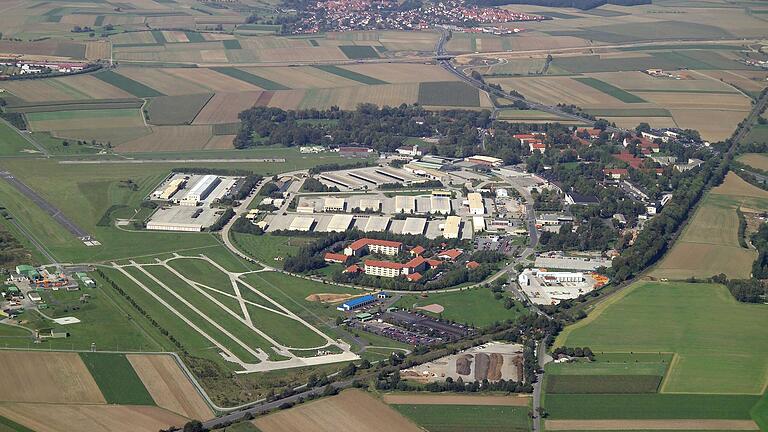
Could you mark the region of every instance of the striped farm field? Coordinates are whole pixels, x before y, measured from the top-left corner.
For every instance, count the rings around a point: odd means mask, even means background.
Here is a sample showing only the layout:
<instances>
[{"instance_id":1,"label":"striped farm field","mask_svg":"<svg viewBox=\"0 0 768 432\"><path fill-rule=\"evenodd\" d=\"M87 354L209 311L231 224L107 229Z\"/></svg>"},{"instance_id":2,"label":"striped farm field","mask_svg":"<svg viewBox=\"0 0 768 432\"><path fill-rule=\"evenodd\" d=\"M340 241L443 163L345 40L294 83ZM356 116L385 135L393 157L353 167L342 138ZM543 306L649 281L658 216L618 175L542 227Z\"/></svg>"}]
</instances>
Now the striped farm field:
<instances>
[{"instance_id":1,"label":"striped farm field","mask_svg":"<svg viewBox=\"0 0 768 432\"><path fill-rule=\"evenodd\" d=\"M153 97L162 96L163 94L152 88L112 71L105 71L92 75L105 82L113 85L137 97Z\"/></svg>"},{"instance_id":2,"label":"striped farm field","mask_svg":"<svg viewBox=\"0 0 768 432\"><path fill-rule=\"evenodd\" d=\"M418 101L420 105L435 106L474 107L480 107L480 99L478 90L462 82L450 82L446 83L438 82L424 82L419 84Z\"/></svg>"},{"instance_id":3,"label":"striped farm field","mask_svg":"<svg viewBox=\"0 0 768 432\"><path fill-rule=\"evenodd\" d=\"M72 404L61 404L57 405L28 403L16 403L12 404L0 404L0 415L32 429L36 432L68 432L72 431L85 432L155 432L171 425L181 426L189 420L181 416L160 408L152 406L94 405Z\"/></svg>"},{"instance_id":4,"label":"striped farm field","mask_svg":"<svg viewBox=\"0 0 768 432\"><path fill-rule=\"evenodd\" d=\"M473 405L496 406L528 406L531 401L529 396L493 396L471 395L432 394L406 393L388 393L383 395L383 399L387 404L406 405Z\"/></svg>"},{"instance_id":5,"label":"striped farm field","mask_svg":"<svg viewBox=\"0 0 768 432\"><path fill-rule=\"evenodd\" d=\"M231 67L216 67L211 69L217 72L259 87L265 90L287 90L290 88L283 85L247 71Z\"/></svg>"},{"instance_id":6,"label":"striped farm field","mask_svg":"<svg viewBox=\"0 0 768 432\"><path fill-rule=\"evenodd\" d=\"M213 417L213 413L200 394L180 368L175 359L169 355L128 355L127 358L157 405L185 417L203 420Z\"/></svg>"},{"instance_id":7,"label":"striped farm field","mask_svg":"<svg viewBox=\"0 0 768 432\"><path fill-rule=\"evenodd\" d=\"M417 63L372 64L366 64L344 65L339 67L341 68L373 78L391 83L410 83L426 81L457 81L456 77L442 68L436 65L429 65Z\"/></svg>"},{"instance_id":8,"label":"striped farm field","mask_svg":"<svg viewBox=\"0 0 768 432\"><path fill-rule=\"evenodd\" d=\"M396 106L404 103L411 104L418 101L419 89L419 84L391 84L387 85L347 87L332 89L308 89L300 102L299 109L307 108L328 109L333 106L337 106L343 109L355 109L360 103L371 103L381 106ZM269 106L276 106L277 97L284 92L276 92Z\"/></svg>"},{"instance_id":9,"label":"striped farm field","mask_svg":"<svg viewBox=\"0 0 768 432\"><path fill-rule=\"evenodd\" d=\"M139 109L111 109L109 110L80 110L30 113L26 115L31 130L36 131L59 131L81 129L109 129L131 127L143 127L144 125Z\"/></svg>"},{"instance_id":10,"label":"striped farm field","mask_svg":"<svg viewBox=\"0 0 768 432\"><path fill-rule=\"evenodd\" d=\"M6 106L6 111L11 112L29 113L40 112L69 111L72 110L104 110L129 108L138 109L143 105L143 101L139 99L110 99L90 100L55 101L47 102L31 102L9 105Z\"/></svg>"},{"instance_id":11,"label":"striped farm field","mask_svg":"<svg viewBox=\"0 0 768 432\"><path fill-rule=\"evenodd\" d=\"M574 80L587 85L616 98L626 103L641 103L646 102L645 100L620 88L594 78L573 78Z\"/></svg>"},{"instance_id":12,"label":"striped farm field","mask_svg":"<svg viewBox=\"0 0 768 432\"><path fill-rule=\"evenodd\" d=\"M80 352L80 356L109 404L138 405L153 405L154 401L139 378L125 355L116 353Z\"/></svg>"},{"instance_id":13,"label":"striped farm field","mask_svg":"<svg viewBox=\"0 0 768 432\"><path fill-rule=\"evenodd\" d=\"M131 67L120 67L117 71L119 74L150 87L166 95L170 96L205 93L211 90L194 82L186 80L168 73L167 69L157 68Z\"/></svg>"},{"instance_id":14,"label":"striped farm field","mask_svg":"<svg viewBox=\"0 0 768 432\"><path fill-rule=\"evenodd\" d=\"M194 119L193 124L198 125L232 123L239 122L238 115L241 112L258 104L264 106L268 105L271 92L253 91L246 92L232 93L216 93L208 102Z\"/></svg>"},{"instance_id":15,"label":"striped farm field","mask_svg":"<svg viewBox=\"0 0 768 432\"><path fill-rule=\"evenodd\" d=\"M296 89L305 88L323 88L346 87L362 84L357 81L345 78L335 74L323 71L313 67L305 66L300 67L279 67L241 68L244 70L270 80L281 84L287 87Z\"/></svg>"},{"instance_id":16,"label":"striped farm field","mask_svg":"<svg viewBox=\"0 0 768 432\"><path fill-rule=\"evenodd\" d=\"M719 420L703 419L681 420L666 419L664 420L544 420L547 431L587 431L610 430L614 431L629 430L647 431L656 430L705 431L710 430L717 431L760 430L753 420Z\"/></svg>"},{"instance_id":17,"label":"striped farm field","mask_svg":"<svg viewBox=\"0 0 768 432\"><path fill-rule=\"evenodd\" d=\"M177 69L164 69L168 74L193 83L209 91L214 92L233 93L243 91L252 91L261 90L261 88L243 81L206 68L179 68Z\"/></svg>"},{"instance_id":18,"label":"striped farm field","mask_svg":"<svg viewBox=\"0 0 768 432\"><path fill-rule=\"evenodd\" d=\"M387 82L376 78L370 77L369 76L336 66L330 65L318 65L314 67L320 70L362 83L363 84L373 85L378 84L387 84Z\"/></svg>"}]
</instances>

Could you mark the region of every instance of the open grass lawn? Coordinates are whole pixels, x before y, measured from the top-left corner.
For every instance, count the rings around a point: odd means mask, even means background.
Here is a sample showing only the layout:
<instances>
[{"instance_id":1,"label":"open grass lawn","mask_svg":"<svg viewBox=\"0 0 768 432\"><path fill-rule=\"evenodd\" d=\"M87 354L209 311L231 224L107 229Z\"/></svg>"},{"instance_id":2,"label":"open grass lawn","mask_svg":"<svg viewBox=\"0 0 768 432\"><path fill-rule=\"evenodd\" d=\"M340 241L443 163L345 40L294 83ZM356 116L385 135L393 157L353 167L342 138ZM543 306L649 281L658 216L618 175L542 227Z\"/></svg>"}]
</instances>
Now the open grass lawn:
<instances>
[{"instance_id":1,"label":"open grass lawn","mask_svg":"<svg viewBox=\"0 0 768 432\"><path fill-rule=\"evenodd\" d=\"M765 171L768 171L768 154L762 153L751 153L747 154L743 154L737 157L738 161L747 165L751 167ZM766 128L766 132L768 135L768 128Z\"/></svg>"},{"instance_id":2,"label":"open grass lawn","mask_svg":"<svg viewBox=\"0 0 768 432\"><path fill-rule=\"evenodd\" d=\"M232 231L231 234L233 241L237 246L243 252L266 265L277 268L282 268L284 258L290 255L297 253L301 246L313 242L313 238L304 237L276 236L268 234L260 235L255 235L239 233Z\"/></svg>"},{"instance_id":3,"label":"open grass lawn","mask_svg":"<svg viewBox=\"0 0 768 432\"><path fill-rule=\"evenodd\" d=\"M529 431L531 427L531 422L528 416L529 408L525 407L499 406L449 405L391 405L396 410L430 432L461 432L465 431L482 432L506 432Z\"/></svg>"},{"instance_id":4,"label":"open grass lawn","mask_svg":"<svg viewBox=\"0 0 768 432\"><path fill-rule=\"evenodd\" d=\"M358 59L370 59L379 58L378 54L374 48L370 46L344 45L339 46L339 48L344 54L347 58L355 60Z\"/></svg>"},{"instance_id":5,"label":"open grass lawn","mask_svg":"<svg viewBox=\"0 0 768 432\"><path fill-rule=\"evenodd\" d=\"M176 96L163 96L151 99L147 107L148 115L148 122L154 125L182 125L191 124L193 120L213 95L212 93L199 94Z\"/></svg>"},{"instance_id":6,"label":"open grass lawn","mask_svg":"<svg viewBox=\"0 0 768 432\"><path fill-rule=\"evenodd\" d=\"M754 125L743 141L743 142L748 143L761 143L768 142L768 125Z\"/></svg>"},{"instance_id":7,"label":"open grass lawn","mask_svg":"<svg viewBox=\"0 0 768 432\"><path fill-rule=\"evenodd\" d=\"M548 394L589 394L656 393L662 380L663 375L640 375L636 374L628 375L603 375L591 374L589 375L555 375L547 376L545 388Z\"/></svg>"},{"instance_id":8,"label":"open grass lawn","mask_svg":"<svg viewBox=\"0 0 768 432\"><path fill-rule=\"evenodd\" d=\"M0 417L0 432L34 432L34 431L9 419L4 417Z\"/></svg>"},{"instance_id":9,"label":"open grass lawn","mask_svg":"<svg viewBox=\"0 0 768 432\"><path fill-rule=\"evenodd\" d=\"M154 401L124 354L98 353L80 353L80 356L99 387L107 402L111 404L136 405L154 405Z\"/></svg>"},{"instance_id":10,"label":"open grass lawn","mask_svg":"<svg viewBox=\"0 0 768 432\"><path fill-rule=\"evenodd\" d=\"M231 282L227 274L223 273L217 268L208 262L200 259L176 259L168 262L168 265L187 277L195 281L215 289L229 293L234 294Z\"/></svg>"},{"instance_id":11,"label":"open grass lawn","mask_svg":"<svg viewBox=\"0 0 768 432\"><path fill-rule=\"evenodd\" d=\"M752 264L757 257L757 252L751 249L741 248L738 239L738 218L736 210L739 206L761 211L768 211L768 192L751 185L732 173L729 173L724 183L708 192L670 251L652 270L651 275L659 278L684 279L691 277L704 278L724 272L729 278L746 278L750 276Z\"/></svg>"},{"instance_id":12,"label":"open grass lawn","mask_svg":"<svg viewBox=\"0 0 768 432\"><path fill-rule=\"evenodd\" d=\"M667 393L763 394L768 377L768 334L764 330L768 317L768 306L737 303L723 285L709 284L638 282L608 303L602 304L585 319L567 328L556 341L557 346L588 346L595 352L676 352L661 390Z\"/></svg>"},{"instance_id":13,"label":"open grass lawn","mask_svg":"<svg viewBox=\"0 0 768 432\"><path fill-rule=\"evenodd\" d=\"M415 295L404 295L394 306L410 309L414 307L424 306L432 304L438 304L446 308L442 314L443 318L472 325L478 327L485 327L497 322L502 322L509 319L514 320L519 316L526 313L526 309L520 304L516 302L514 308L508 310L504 306L504 299L496 300L493 293L487 288L476 288L468 290L446 293L440 293L430 294L425 298Z\"/></svg>"},{"instance_id":14,"label":"open grass lawn","mask_svg":"<svg viewBox=\"0 0 768 432\"><path fill-rule=\"evenodd\" d=\"M750 419L750 411L761 398L756 395L664 394L628 394L624 395L612 394L547 394L543 404L552 419Z\"/></svg>"},{"instance_id":15,"label":"open grass lawn","mask_svg":"<svg viewBox=\"0 0 768 432\"><path fill-rule=\"evenodd\" d=\"M600 80L593 78L572 78L575 80L584 84L585 84L626 103L643 103L647 101L620 88Z\"/></svg>"},{"instance_id":16,"label":"open grass lawn","mask_svg":"<svg viewBox=\"0 0 768 432\"><path fill-rule=\"evenodd\" d=\"M0 121L0 156L20 156L26 153L36 151L31 144L24 139L16 130L3 121Z\"/></svg>"}]
</instances>

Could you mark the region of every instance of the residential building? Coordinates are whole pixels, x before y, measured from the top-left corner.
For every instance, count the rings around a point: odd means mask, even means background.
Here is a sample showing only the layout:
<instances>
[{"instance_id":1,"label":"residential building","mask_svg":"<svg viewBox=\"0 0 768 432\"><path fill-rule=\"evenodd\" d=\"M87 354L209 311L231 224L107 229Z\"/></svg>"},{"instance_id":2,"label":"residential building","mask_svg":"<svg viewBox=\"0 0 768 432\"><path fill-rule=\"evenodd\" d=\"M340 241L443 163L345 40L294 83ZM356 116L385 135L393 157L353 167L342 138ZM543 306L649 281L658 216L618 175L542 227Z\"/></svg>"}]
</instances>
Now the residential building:
<instances>
[{"instance_id":1,"label":"residential building","mask_svg":"<svg viewBox=\"0 0 768 432\"><path fill-rule=\"evenodd\" d=\"M361 256L367 253L375 253L392 256L398 255L402 251L403 245L401 242L364 238L362 239L356 240L344 249L344 255L351 256Z\"/></svg>"}]
</instances>

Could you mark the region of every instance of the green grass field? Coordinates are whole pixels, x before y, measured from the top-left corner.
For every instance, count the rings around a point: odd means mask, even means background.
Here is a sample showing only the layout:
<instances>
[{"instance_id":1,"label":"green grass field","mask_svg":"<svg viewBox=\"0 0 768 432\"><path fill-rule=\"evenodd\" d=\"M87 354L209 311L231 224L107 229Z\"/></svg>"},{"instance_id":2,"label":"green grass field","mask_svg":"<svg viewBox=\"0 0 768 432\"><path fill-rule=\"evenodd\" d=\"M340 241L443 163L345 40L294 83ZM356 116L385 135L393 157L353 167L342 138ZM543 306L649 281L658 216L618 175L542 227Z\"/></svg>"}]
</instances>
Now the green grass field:
<instances>
[{"instance_id":1,"label":"green grass field","mask_svg":"<svg viewBox=\"0 0 768 432\"><path fill-rule=\"evenodd\" d=\"M515 307L509 310L504 307L504 301L495 299L493 293L488 288L476 288L468 290L448 293L438 293L430 294L426 299L416 295L404 295L394 306L410 309L415 306L425 306L435 303L444 307L443 318L480 327L488 326L496 322L502 322L509 319L513 320L526 313L526 309L519 303L515 303Z\"/></svg>"},{"instance_id":2,"label":"green grass field","mask_svg":"<svg viewBox=\"0 0 768 432\"><path fill-rule=\"evenodd\" d=\"M418 104L430 106L480 107L480 99L478 90L462 82L456 82L423 82L419 84Z\"/></svg>"},{"instance_id":3,"label":"green grass field","mask_svg":"<svg viewBox=\"0 0 768 432\"><path fill-rule=\"evenodd\" d=\"M232 67L214 67L212 70L242 81L252 84L267 90L289 90L290 88L278 83L243 70Z\"/></svg>"},{"instance_id":4,"label":"green grass field","mask_svg":"<svg viewBox=\"0 0 768 432\"><path fill-rule=\"evenodd\" d=\"M628 393L632 394L643 393L656 393L662 380L663 375L642 375L638 374L626 375L600 375L596 374L582 375L568 374L570 375L552 375L546 377L546 394L619 394Z\"/></svg>"},{"instance_id":5,"label":"green grass field","mask_svg":"<svg viewBox=\"0 0 768 432\"><path fill-rule=\"evenodd\" d=\"M358 59L372 59L379 58L377 51L373 47L369 46L346 45L342 45L338 47L344 54L347 58L355 60Z\"/></svg>"},{"instance_id":6,"label":"green grass field","mask_svg":"<svg viewBox=\"0 0 768 432\"><path fill-rule=\"evenodd\" d=\"M528 416L529 408L525 407L499 406L449 405L390 405L396 410L430 432L461 432L465 431L482 432L506 432L529 431L531 427L531 421Z\"/></svg>"},{"instance_id":7,"label":"green grass field","mask_svg":"<svg viewBox=\"0 0 768 432\"><path fill-rule=\"evenodd\" d=\"M9 419L4 417L0 417L0 432L36 432Z\"/></svg>"},{"instance_id":8,"label":"green grass field","mask_svg":"<svg viewBox=\"0 0 768 432\"><path fill-rule=\"evenodd\" d=\"M99 387L107 403L111 404L134 405L154 405L154 401L143 384L126 357L122 354L98 353L80 353L80 356Z\"/></svg>"},{"instance_id":9,"label":"green grass field","mask_svg":"<svg viewBox=\"0 0 768 432\"><path fill-rule=\"evenodd\" d=\"M743 141L745 143L763 143L768 142L768 125L753 125L746 137L745 137Z\"/></svg>"},{"instance_id":10,"label":"green grass field","mask_svg":"<svg viewBox=\"0 0 768 432\"><path fill-rule=\"evenodd\" d=\"M93 74L93 76L105 82L121 89L139 98L163 96L163 94L156 90L150 87L124 76L112 71L105 71ZM160 32L156 32L161 35Z\"/></svg>"},{"instance_id":11,"label":"green grass field","mask_svg":"<svg viewBox=\"0 0 768 432\"><path fill-rule=\"evenodd\" d=\"M333 65L315 65L314 67L328 73L332 74L368 85L387 84L387 82L359 73Z\"/></svg>"},{"instance_id":12,"label":"green grass field","mask_svg":"<svg viewBox=\"0 0 768 432\"><path fill-rule=\"evenodd\" d=\"M613 394L594 395L574 394L547 394L543 404L552 419L751 419L750 412L761 396L751 395L659 394L629 394L625 395Z\"/></svg>"},{"instance_id":13,"label":"green grass field","mask_svg":"<svg viewBox=\"0 0 768 432\"><path fill-rule=\"evenodd\" d=\"M211 92L202 94L175 96L163 96L151 99L146 108L148 112L148 123L155 125L182 125L191 124L194 119L200 111L207 103L213 95Z\"/></svg>"},{"instance_id":14,"label":"green grass field","mask_svg":"<svg viewBox=\"0 0 768 432\"><path fill-rule=\"evenodd\" d=\"M639 282L609 304L602 305L586 319L566 329L557 340L556 345L588 346L595 352L673 352L677 355L661 388L662 392L677 393L760 394L764 391L768 374L768 336L759 324L768 321L768 306L737 303L724 286L714 284L664 283Z\"/></svg>"},{"instance_id":15,"label":"green grass field","mask_svg":"<svg viewBox=\"0 0 768 432\"><path fill-rule=\"evenodd\" d=\"M626 103L643 103L647 101L622 89L600 80L593 78L572 78L576 81L594 88Z\"/></svg>"},{"instance_id":16,"label":"green grass field","mask_svg":"<svg viewBox=\"0 0 768 432\"><path fill-rule=\"evenodd\" d=\"M38 151L14 129L3 121L0 121L0 156L20 156L30 152Z\"/></svg>"},{"instance_id":17,"label":"green grass field","mask_svg":"<svg viewBox=\"0 0 768 432\"><path fill-rule=\"evenodd\" d=\"M267 265L278 268L282 268L282 260L286 257L297 252L300 247L313 241L313 239L304 237L276 236L265 234L262 236L232 232L230 234L234 242L240 250Z\"/></svg>"}]
</instances>

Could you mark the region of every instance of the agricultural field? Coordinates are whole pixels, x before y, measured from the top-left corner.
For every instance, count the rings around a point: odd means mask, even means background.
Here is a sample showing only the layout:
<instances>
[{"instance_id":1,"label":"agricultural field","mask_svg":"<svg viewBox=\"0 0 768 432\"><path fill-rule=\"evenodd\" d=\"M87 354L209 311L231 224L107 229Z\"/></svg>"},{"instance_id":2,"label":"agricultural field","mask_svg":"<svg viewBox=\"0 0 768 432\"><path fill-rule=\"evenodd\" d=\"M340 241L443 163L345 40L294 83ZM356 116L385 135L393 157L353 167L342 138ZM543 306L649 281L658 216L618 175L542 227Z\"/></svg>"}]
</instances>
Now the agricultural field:
<instances>
[{"instance_id":1,"label":"agricultural field","mask_svg":"<svg viewBox=\"0 0 768 432\"><path fill-rule=\"evenodd\" d=\"M20 156L31 153L37 152L37 150L21 135L12 127L3 121L0 121L0 141L2 141L2 146L0 146L0 156Z\"/></svg>"},{"instance_id":2,"label":"agricultural field","mask_svg":"<svg viewBox=\"0 0 768 432\"><path fill-rule=\"evenodd\" d=\"M209 93L204 94L177 96L165 96L153 98L146 108L147 112L148 122L154 125L178 125L191 124L203 108L210 100L214 95Z\"/></svg>"},{"instance_id":3,"label":"agricultural field","mask_svg":"<svg viewBox=\"0 0 768 432\"><path fill-rule=\"evenodd\" d=\"M125 355L89 352L85 353L37 351L1 351L0 355L5 363L6 372L3 377L4 384L15 390L6 394L0 404L0 427L4 430L24 432L29 430L59 432L71 430L99 432L105 429L128 432L139 431L153 432L169 425L181 426L192 417L186 412L177 413L158 407L140 380ZM162 372L163 375L173 375L176 380L176 389L192 385L175 363L171 362ZM186 397L193 399L197 396L200 407L207 407L195 392ZM198 413L208 416L212 416L212 412L201 409Z\"/></svg>"},{"instance_id":4,"label":"agricultural field","mask_svg":"<svg viewBox=\"0 0 768 432\"><path fill-rule=\"evenodd\" d=\"M505 309L504 304L504 299L496 300L489 288L474 288L469 290L450 293L434 293L424 297L416 295L405 295L394 305L406 309L412 309L434 304L442 306L445 310L440 314L443 318L480 327L489 326L496 322L502 322L509 319L514 320L526 311L524 307L515 301L513 309Z\"/></svg>"},{"instance_id":5,"label":"agricultural field","mask_svg":"<svg viewBox=\"0 0 768 432\"><path fill-rule=\"evenodd\" d=\"M761 153L750 153L748 154L744 154L738 157L737 160L751 167L766 171L768 171L768 155Z\"/></svg>"},{"instance_id":6,"label":"agricultural field","mask_svg":"<svg viewBox=\"0 0 768 432\"><path fill-rule=\"evenodd\" d=\"M728 173L724 183L708 192L672 248L650 273L654 277L672 279L685 279L691 277L702 278L725 272L730 278L745 278L750 276L752 264L757 257L756 250L741 247L738 238L738 218L736 210L741 207L762 211L768 210L768 193L749 184L733 173Z\"/></svg>"},{"instance_id":7,"label":"agricultural field","mask_svg":"<svg viewBox=\"0 0 768 432\"><path fill-rule=\"evenodd\" d=\"M352 430L368 432L380 432L396 430L406 432L417 432L421 430L418 426L404 417L395 410L363 391L355 389L342 391L339 395L299 405L291 409L277 412L257 419L252 422L261 432L290 432L300 430L312 430L318 432L333 432L341 430Z\"/></svg>"},{"instance_id":8,"label":"agricultural field","mask_svg":"<svg viewBox=\"0 0 768 432\"><path fill-rule=\"evenodd\" d=\"M528 407L498 406L492 406L480 404L454 405L392 405L399 413L410 419L429 432L457 432L470 430L481 432L509 431L510 432L527 431L531 430L531 422Z\"/></svg>"},{"instance_id":9,"label":"agricultural field","mask_svg":"<svg viewBox=\"0 0 768 432\"><path fill-rule=\"evenodd\" d=\"M620 352L675 353L668 372L660 388L661 393L690 393L759 395L764 392L768 378L768 356L763 351L765 335L757 332L754 323L764 322L768 314L766 306L737 303L724 286L712 284L639 282L601 305L584 320L567 328L558 338L555 345L578 346L589 346L596 354ZM719 316L717 321L710 320L710 316Z\"/></svg>"},{"instance_id":10,"label":"agricultural field","mask_svg":"<svg viewBox=\"0 0 768 432\"><path fill-rule=\"evenodd\" d=\"M546 366L545 389L548 394L571 394L610 393L614 394L629 393L656 393L666 373L673 356L669 354L607 354L599 353L595 362L581 362L562 364L551 363Z\"/></svg>"}]
</instances>

